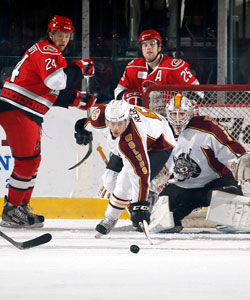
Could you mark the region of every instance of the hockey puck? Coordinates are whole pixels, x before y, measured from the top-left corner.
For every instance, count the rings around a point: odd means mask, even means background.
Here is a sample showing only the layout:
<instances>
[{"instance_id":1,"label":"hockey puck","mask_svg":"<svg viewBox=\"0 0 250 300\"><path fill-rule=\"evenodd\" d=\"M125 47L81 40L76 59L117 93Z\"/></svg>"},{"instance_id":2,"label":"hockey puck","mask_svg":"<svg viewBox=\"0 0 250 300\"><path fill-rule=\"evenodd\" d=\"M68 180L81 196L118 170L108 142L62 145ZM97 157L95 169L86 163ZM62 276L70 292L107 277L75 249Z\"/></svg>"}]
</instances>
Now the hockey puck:
<instances>
[{"instance_id":1,"label":"hockey puck","mask_svg":"<svg viewBox=\"0 0 250 300\"><path fill-rule=\"evenodd\" d=\"M133 253L138 253L140 249L139 246L135 245L131 245L130 247L130 251Z\"/></svg>"}]
</instances>

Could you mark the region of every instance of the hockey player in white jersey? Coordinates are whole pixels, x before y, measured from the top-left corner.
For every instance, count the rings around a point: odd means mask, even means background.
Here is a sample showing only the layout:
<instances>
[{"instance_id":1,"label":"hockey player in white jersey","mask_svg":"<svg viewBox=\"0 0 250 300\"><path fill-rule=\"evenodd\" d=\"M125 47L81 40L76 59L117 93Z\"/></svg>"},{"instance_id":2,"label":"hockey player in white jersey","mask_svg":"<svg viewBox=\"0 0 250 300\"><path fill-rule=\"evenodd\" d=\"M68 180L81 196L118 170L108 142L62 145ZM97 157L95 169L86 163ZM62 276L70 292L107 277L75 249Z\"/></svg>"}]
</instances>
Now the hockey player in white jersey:
<instances>
[{"instance_id":1,"label":"hockey player in white jersey","mask_svg":"<svg viewBox=\"0 0 250 300\"><path fill-rule=\"evenodd\" d=\"M150 221L149 202L147 200L150 182L158 173L162 168L169 158L175 143L175 139L168 123L163 117L146 108L128 104L125 100L113 100L107 105L101 105L92 112L91 116L87 119L78 120L75 127L76 131L75 137L78 144L87 144L91 139L91 131L96 130L104 135L107 139L109 148L112 149L117 160L121 160L121 171L116 173L114 177L114 182L110 184L109 190L112 194L103 220L95 227L99 235L104 235L109 233L116 223L122 212L130 204L129 209L133 225L139 229L139 223L145 220L149 223Z\"/></svg>"},{"instance_id":2,"label":"hockey player in white jersey","mask_svg":"<svg viewBox=\"0 0 250 300\"><path fill-rule=\"evenodd\" d=\"M245 179L250 179L249 174L250 162L249 155L241 144L232 138L223 126L216 121L207 116L195 116L195 107L192 101L182 95L178 95L171 99L166 109L167 118L175 133L178 137L177 143L167 164L173 175L173 180L164 189L159 196L169 196L169 208L172 213L175 227L161 231L164 232L178 232L182 230L182 219L190 213L196 208L210 206L212 191L217 190L232 194L242 195L242 191L241 187L235 179L231 171L232 167L230 161L235 160L239 163L240 169L238 167L236 176L238 180Z\"/></svg>"}]
</instances>

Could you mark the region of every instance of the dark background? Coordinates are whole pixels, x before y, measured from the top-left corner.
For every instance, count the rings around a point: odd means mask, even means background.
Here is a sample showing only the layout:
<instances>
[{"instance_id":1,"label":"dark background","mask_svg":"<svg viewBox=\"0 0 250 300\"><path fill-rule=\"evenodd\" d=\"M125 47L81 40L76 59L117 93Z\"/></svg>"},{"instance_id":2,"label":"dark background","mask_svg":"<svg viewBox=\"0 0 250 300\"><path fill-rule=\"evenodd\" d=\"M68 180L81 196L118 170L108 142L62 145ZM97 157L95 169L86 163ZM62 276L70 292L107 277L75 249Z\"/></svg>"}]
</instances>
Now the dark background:
<instances>
[{"instance_id":1,"label":"dark background","mask_svg":"<svg viewBox=\"0 0 250 300\"><path fill-rule=\"evenodd\" d=\"M163 38L164 52L169 55L179 57L189 62L191 69L202 84L217 84L217 0L186 0L182 25L176 32L176 41L173 45L169 35L169 28L170 22L176 22L176 17L171 14L166 1L160 1L158 6L156 1L146 1L138 0L140 5L140 18L136 19L138 23L138 35L144 29L157 29ZM82 0L68 1L57 0L49 1L32 0L34 1L0 0L0 62L1 86L9 73L27 49L45 35L48 23L55 14L67 16L71 19L75 27L74 39L65 55L69 61L76 58L81 58L82 46ZM140 54L136 42L130 40L130 21L131 10L128 9L129 0L90 0L90 57L95 61L96 69L96 75L92 80L91 89L99 93L98 101L102 102L113 98L113 91L118 82L127 63ZM249 83L249 75L248 50L249 40L245 37L240 39L235 31L235 66L242 65L242 69L236 68L233 84L244 84Z\"/></svg>"}]
</instances>

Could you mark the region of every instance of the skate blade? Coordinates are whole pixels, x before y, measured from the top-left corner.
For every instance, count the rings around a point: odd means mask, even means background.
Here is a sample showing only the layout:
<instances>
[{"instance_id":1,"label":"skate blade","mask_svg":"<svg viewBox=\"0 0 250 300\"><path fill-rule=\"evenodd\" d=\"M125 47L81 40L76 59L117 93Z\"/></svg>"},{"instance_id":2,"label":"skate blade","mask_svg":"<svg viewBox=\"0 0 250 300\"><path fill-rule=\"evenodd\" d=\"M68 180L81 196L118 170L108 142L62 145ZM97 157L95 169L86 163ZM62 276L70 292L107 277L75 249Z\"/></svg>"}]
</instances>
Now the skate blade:
<instances>
[{"instance_id":1,"label":"skate blade","mask_svg":"<svg viewBox=\"0 0 250 300\"><path fill-rule=\"evenodd\" d=\"M104 236L103 234L96 231L95 236L95 238L99 239Z\"/></svg>"},{"instance_id":2,"label":"skate blade","mask_svg":"<svg viewBox=\"0 0 250 300\"><path fill-rule=\"evenodd\" d=\"M220 225L216 227L216 230L222 233L231 234L248 234L250 233L249 229L244 229L246 230L242 229L236 228L233 227Z\"/></svg>"},{"instance_id":3,"label":"skate blade","mask_svg":"<svg viewBox=\"0 0 250 300\"><path fill-rule=\"evenodd\" d=\"M42 223L36 223L32 225L23 225L15 224L11 222L1 220L3 221L0 222L0 226L3 227L10 228L21 229L25 228L26 229L30 228L32 229L37 228L41 228L45 225Z\"/></svg>"}]
</instances>

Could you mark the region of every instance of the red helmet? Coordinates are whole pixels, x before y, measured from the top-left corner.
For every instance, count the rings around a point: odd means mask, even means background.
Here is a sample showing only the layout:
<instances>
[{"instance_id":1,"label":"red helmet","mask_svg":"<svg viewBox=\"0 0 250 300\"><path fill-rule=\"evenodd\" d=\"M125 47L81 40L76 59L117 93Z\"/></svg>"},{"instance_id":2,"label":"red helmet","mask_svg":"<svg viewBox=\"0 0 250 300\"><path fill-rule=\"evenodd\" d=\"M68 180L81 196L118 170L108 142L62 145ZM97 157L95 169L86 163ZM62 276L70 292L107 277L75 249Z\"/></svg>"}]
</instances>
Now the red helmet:
<instances>
[{"instance_id":1,"label":"red helmet","mask_svg":"<svg viewBox=\"0 0 250 300\"><path fill-rule=\"evenodd\" d=\"M48 25L48 30L59 30L63 32L69 33L73 33L74 31L74 27L70 19L67 17L56 15L51 19L51 20Z\"/></svg>"},{"instance_id":2,"label":"red helmet","mask_svg":"<svg viewBox=\"0 0 250 300\"><path fill-rule=\"evenodd\" d=\"M156 39L159 43L160 47L162 44L162 38L158 32L154 30L150 29L148 30L146 30L141 33L138 39L138 42L141 43L141 42L153 39Z\"/></svg>"}]
</instances>

